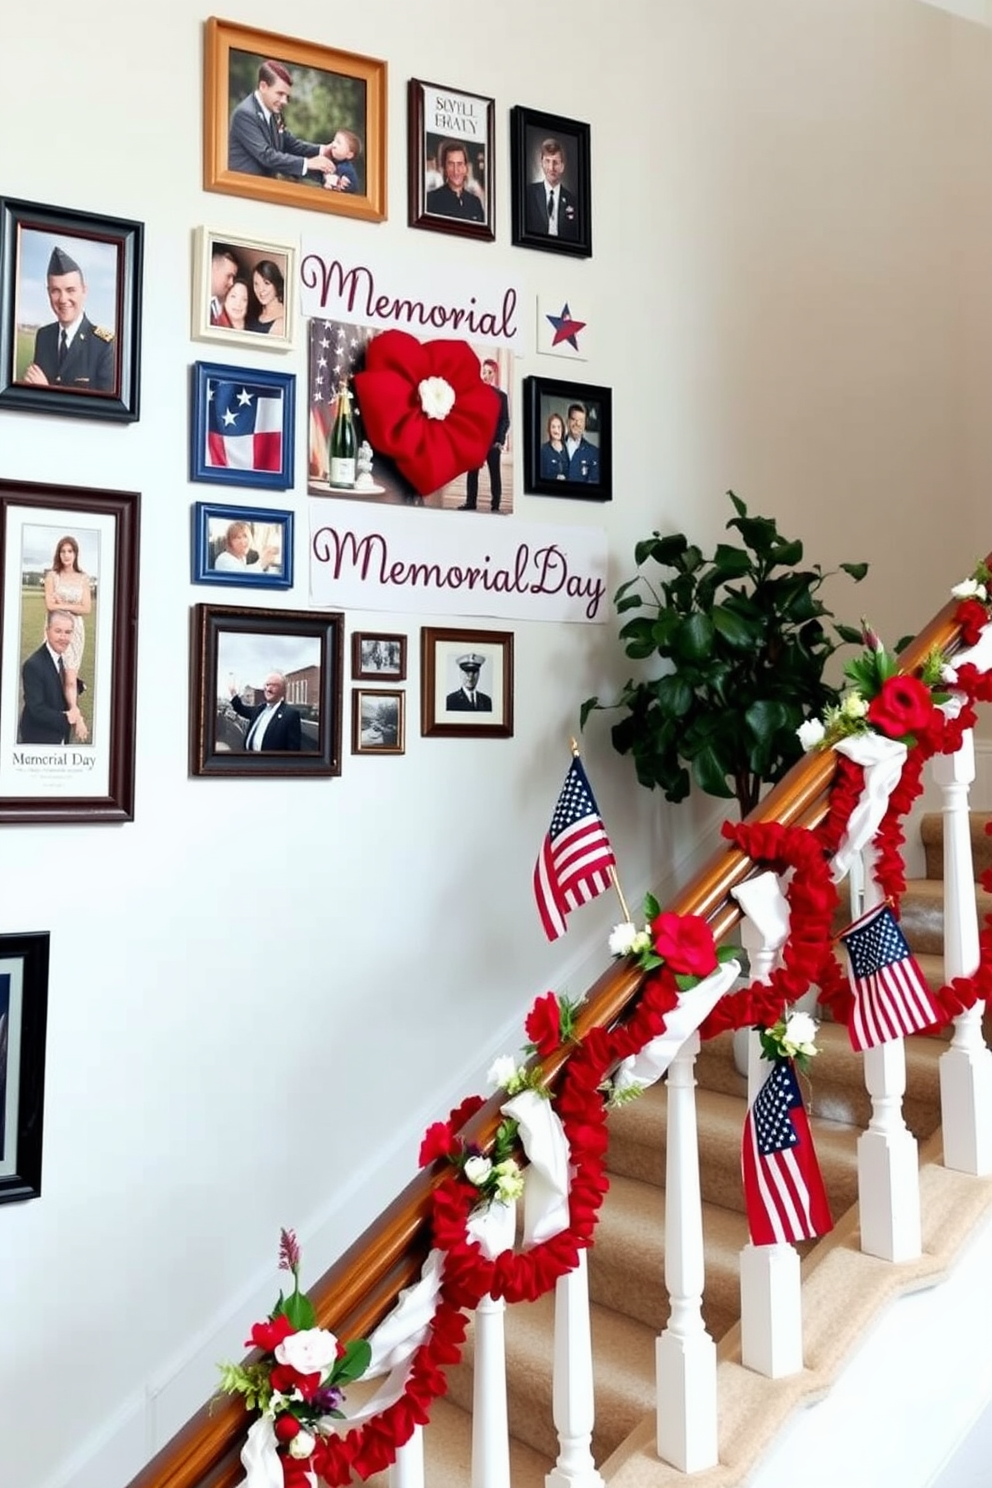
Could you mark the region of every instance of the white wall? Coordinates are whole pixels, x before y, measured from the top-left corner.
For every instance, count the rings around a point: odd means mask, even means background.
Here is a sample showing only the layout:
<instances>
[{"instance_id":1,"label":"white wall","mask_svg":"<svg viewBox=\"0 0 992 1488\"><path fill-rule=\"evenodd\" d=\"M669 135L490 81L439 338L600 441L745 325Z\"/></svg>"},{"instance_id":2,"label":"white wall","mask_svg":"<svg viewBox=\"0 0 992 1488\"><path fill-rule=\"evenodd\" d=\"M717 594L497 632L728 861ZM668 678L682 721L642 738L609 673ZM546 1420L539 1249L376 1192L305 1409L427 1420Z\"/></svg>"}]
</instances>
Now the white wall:
<instances>
[{"instance_id":1,"label":"white wall","mask_svg":"<svg viewBox=\"0 0 992 1488\"><path fill-rule=\"evenodd\" d=\"M200 191L201 10L184 0L155 11L99 0L86 10L57 0L6 15L6 116L22 122L0 147L0 187L9 194L146 222L142 420L129 428L0 413L0 476L142 490L136 821L124 828L6 828L0 931L52 929L43 1198L0 1210L0 1480L24 1488L117 1488L213 1388L215 1359L239 1353L247 1322L274 1296L277 1227L296 1225L313 1279L411 1174L421 1128L480 1081L491 1055L521 1042L521 1014L547 985L579 993L599 966L614 907L602 900L580 914L564 944L546 946L531 899L530 870L565 768L580 699L613 688L629 671L609 627L516 625L516 731L511 742L421 740L417 720L419 625L451 622L421 613L388 618L411 636L407 754L393 761L346 757L343 777L326 783L187 779L188 606L223 595L189 586L189 504L211 493L187 482L187 365L209 353L187 338L191 230L197 225L258 237L301 234L309 214ZM334 14L308 0L281 12L243 0L237 20L389 58L389 222L380 226L333 220L342 242L435 256L440 270L478 254L596 319L598 352L584 377L615 388L616 498L605 510L521 497L515 520L602 522L610 535L612 586L628 575L633 542L655 526L713 542L727 517L726 487L806 541L810 561L871 560L872 574L859 593L838 582L828 598L849 621L866 611L888 636L915 628L989 544L983 513L991 466L982 382L990 336L987 172L992 38L929 8L879 0L630 0L614 14L579 0L560 23L517 0L486 10L440 0L428 10L380 0ZM413 75L496 97L498 243L470 244L405 229L405 86ZM510 248L506 110L517 102L589 121L593 140L595 258L588 264ZM685 872L713 803L671 808L639 789L596 719L585 751L631 899ZM303 481L291 497L301 520L294 607L307 607ZM559 375L559 364L532 356L518 371ZM382 615L350 614L348 629L382 625ZM288 366L305 376L302 345Z\"/></svg>"}]
</instances>

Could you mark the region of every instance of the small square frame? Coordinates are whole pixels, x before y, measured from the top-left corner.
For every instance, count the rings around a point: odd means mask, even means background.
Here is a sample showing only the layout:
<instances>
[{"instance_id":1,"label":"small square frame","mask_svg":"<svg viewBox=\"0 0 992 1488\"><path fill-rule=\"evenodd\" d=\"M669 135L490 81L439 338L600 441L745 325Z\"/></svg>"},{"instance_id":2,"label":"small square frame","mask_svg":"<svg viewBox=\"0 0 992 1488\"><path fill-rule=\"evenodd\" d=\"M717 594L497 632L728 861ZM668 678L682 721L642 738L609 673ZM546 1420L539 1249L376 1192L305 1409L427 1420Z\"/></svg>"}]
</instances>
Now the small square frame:
<instances>
[{"instance_id":1,"label":"small square frame","mask_svg":"<svg viewBox=\"0 0 992 1488\"><path fill-rule=\"evenodd\" d=\"M41 1191L45 1069L50 938L49 932L0 935L0 1204L40 1197Z\"/></svg>"},{"instance_id":2,"label":"small square frame","mask_svg":"<svg viewBox=\"0 0 992 1488\"><path fill-rule=\"evenodd\" d=\"M401 755L405 753L405 693L402 689L392 690L354 688L352 692L352 753L367 755Z\"/></svg>"},{"instance_id":3,"label":"small square frame","mask_svg":"<svg viewBox=\"0 0 992 1488\"><path fill-rule=\"evenodd\" d=\"M407 673L407 636L402 634L363 632L355 632L352 637L352 680L364 680L380 682L405 680Z\"/></svg>"},{"instance_id":4,"label":"small square frame","mask_svg":"<svg viewBox=\"0 0 992 1488\"><path fill-rule=\"evenodd\" d=\"M283 590L292 588L294 564L294 515L293 511L251 507L238 507L198 502L192 507L193 529L193 550L192 579L194 583L253 588ZM234 524L242 524L251 529L262 526L278 526L280 530L278 544L265 542L272 534L251 530L245 567L224 565L227 531ZM265 546L278 546L282 561L276 569L271 561L264 567Z\"/></svg>"},{"instance_id":5,"label":"small square frame","mask_svg":"<svg viewBox=\"0 0 992 1488\"><path fill-rule=\"evenodd\" d=\"M495 156L495 99L416 79L411 79L408 86L408 223L412 227L490 241L495 239L495 195L494 186ZM481 203L482 221L445 211L431 208L431 192L445 189L444 158L454 149L462 149L468 169L465 189ZM458 130L443 128L446 115L458 124ZM428 173L427 159L437 159L433 177Z\"/></svg>"},{"instance_id":6,"label":"small square frame","mask_svg":"<svg viewBox=\"0 0 992 1488\"><path fill-rule=\"evenodd\" d=\"M194 263L192 305L192 333L193 339L248 346L255 352L273 351L284 352L292 349L295 326L296 292L296 248L290 243L240 237L199 226L194 232ZM217 250L237 268L235 279L247 285L249 310L254 299L253 275L258 265L266 265L265 277L275 284L282 280L283 330L250 328L251 315L244 329L214 321L212 309L212 259Z\"/></svg>"},{"instance_id":7,"label":"small square frame","mask_svg":"<svg viewBox=\"0 0 992 1488\"><path fill-rule=\"evenodd\" d=\"M340 775L343 693L343 644L344 618L341 613L229 608L200 604L191 609L190 774L196 776L234 776L323 777ZM242 696L249 684L258 693L269 671L281 671L286 679L285 703L287 711L298 716L286 719L286 734L296 733L301 747L269 748L254 753L243 748L256 712L262 709L253 697L247 704ZM232 701L237 696L241 710Z\"/></svg>"},{"instance_id":8,"label":"small square frame","mask_svg":"<svg viewBox=\"0 0 992 1488\"><path fill-rule=\"evenodd\" d=\"M531 376L523 379L524 425L524 490L531 494L604 502L612 500L612 389L568 381ZM569 458L566 452L556 453L549 437L549 421L553 416L561 419L567 432L568 409L574 404L581 404L586 411L586 434L595 434L597 440L585 439L592 451L587 460Z\"/></svg>"},{"instance_id":9,"label":"small square frame","mask_svg":"<svg viewBox=\"0 0 992 1488\"><path fill-rule=\"evenodd\" d=\"M206 190L374 221L386 218L387 65L384 61L212 18L205 22L204 68L204 186ZM325 189L317 177L312 185L303 174L296 179L229 168L230 122L240 103L249 99L256 85L258 65L267 60L277 60L293 74L308 70L325 75L324 90L343 104L330 120L335 130L347 127L360 135L365 189L356 192ZM363 99L361 121L346 109L358 106ZM238 78L238 97L231 98L232 74ZM290 124L294 121L292 97L287 106ZM239 56L247 56L247 63L242 67Z\"/></svg>"},{"instance_id":10,"label":"small square frame","mask_svg":"<svg viewBox=\"0 0 992 1488\"><path fill-rule=\"evenodd\" d=\"M129 423L139 418L142 275L144 226L138 222L13 199L0 200L0 408ZM72 384L57 385L58 323L51 308L44 304L48 264L54 247L60 247L79 265L87 289L82 311L86 321L75 333L64 365L79 374ZM33 364L49 377L48 384L27 383L21 375ZM91 387L90 382L110 380L107 388Z\"/></svg>"},{"instance_id":11,"label":"small square frame","mask_svg":"<svg viewBox=\"0 0 992 1488\"><path fill-rule=\"evenodd\" d=\"M293 483L295 418L295 374L197 361L193 366L191 380L190 474L193 481L279 490L289 489ZM264 468L246 468L238 464L211 463L209 437L223 437L224 426L234 433L245 409L250 413L260 393L281 399L280 438L275 460ZM232 384L232 392L217 400L217 392ZM263 462L270 459L270 447L263 444ZM211 419L211 405L217 410ZM220 426L215 430L210 427L213 422Z\"/></svg>"},{"instance_id":12,"label":"small square frame","mask_svg":"<svg viewBox=\"0 0 992 1488\"><path fill-rule=\"evenodd\" d=\"M590 144L591 134L589 124L515 105L510 111L511 231L513 245L580 257L592 257L592 226ZM561 193L558 204L559 233L554 237L547 232L547 207L541 168L542 142L552 140L560 146L564 161L564 171L558 189Z\"/></svg>"},{"instance_id":13,"label":"small square frame","mask_svg":"<svg viewBox=\"0 0 992 1488\"><path fill-rule=\"evenodd\" d=\"M513 736L513 662L514 634L506 632L423 627L421 631L421 734L426 737L476 737L508 738ZM486 700L481 708L474 710L461 698L458 658L461 653L478 655L482 660L476 690L480 698Z\"/></svg>"}]
</instances>

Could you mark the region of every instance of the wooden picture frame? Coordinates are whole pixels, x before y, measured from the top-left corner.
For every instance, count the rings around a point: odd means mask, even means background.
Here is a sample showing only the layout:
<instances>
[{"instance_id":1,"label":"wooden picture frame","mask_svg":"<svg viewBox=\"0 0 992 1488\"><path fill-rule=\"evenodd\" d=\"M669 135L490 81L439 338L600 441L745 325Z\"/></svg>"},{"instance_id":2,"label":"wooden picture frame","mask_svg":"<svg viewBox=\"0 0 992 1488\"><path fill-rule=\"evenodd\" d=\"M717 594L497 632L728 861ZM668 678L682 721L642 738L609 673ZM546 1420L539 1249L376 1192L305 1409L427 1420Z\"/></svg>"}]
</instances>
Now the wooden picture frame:
<instances>
[{"instance_id":1,"label":"wooden picture frame","mask_svg":"<svg viewBox=\"0 0 992 1488\"><path fill-rule=\"evenodd\" d=\"M342 613L230 608L199 604L192 609L190 773L196 776L334 776L340 774L343 694L343 617ZM267 684L276 676L282 680L271 692ZM263 719L267 704L272 704L268 719Z\"/></svg>"},{"instance_id":2,"label":"wooden picture frame","mask_svg":"<svg viewBox=\"0 0 992 1488\"><path fill-rule=\"evenodd\" d=\"M197 361L191 371L190 474L192 481L281 490L288 490L293 484L295 420L295 374Z\"/></svg>"},{"instance_id":3,"label":"wooden picture frame","mask_svg":"<svg viewBox=\"0 0 992 1488\"><path fill-rule=\"evenodd\" d=\"M292 350L295 325L297 266L297 251L291 243L245 238L199 226L194 232L194 267L192 305L192 335L194 339L247 346L256 352ZM240 315L245 325L234 323Z\"/></svg>"},{"instance_id":4,"label":"wooden picture frame","mask_svg":"<svg viewBox=\"0 0 992 1488\"><path fill-rule=\"evenodd\" d=\"M494 181L495 159L495 99L415 79L408 84L408 223L412 227L490 241L495 239L495 200Z\"/></svg>"},{"instance_id":5,"label":"wooden picture frame","mask_svg":"<svg viewBox=\"0 0 992 1488\"><path fill-rule=\"evenodd\" d=\"M193 505L192 581L196 583L267 589L291 589L293 584L294 560L294 515L293 511L251 507L238 507L198 502Z\"/></svg>"},{"instance_id":6,"label":"wooden picture frame","mask_svg":"<svg viewBox=\"0 0 992 1488\"><path fill-rule=\"evenodd\" d=\"M371 632L355 632L352 637L352 679L357 680L367 680L381 682L406 680L407 671L407 636L402 634Z\"/></svg>"},{"instance_id":7,"label":"wooden picture frame","mask_svg":"<svg viewBox=\"0 0 992 1488\"><path fill-rule=\"evenodd\" d=\"M375 221L386 218L387 62L212 18L205 21L204 74L204 190ZM265 96L272 109L258 106L259 68L274 62L284 76L266 83ZM352 155L336 161L328 154L340 134ZM334 189L325 189L324 180L331 171L339 180ZM332 171L343 164L351 169Z\"/></svg>"},{"instance_id":8,"label":"wooden picture frame","mask_svg":"<svg viewBox=\"0 0 992 1488\"><path fill-rule=\"evenodd\" d=\"M531 494L604 502L612 500L612 390L604 387L533 376L523 380L524 426L524 489ZM565 440L570 436L578 439L578 446L570 452ZM555 419L562 427L552 426Z\"/></svg>"},{"instance_id":9,"label":"wooden picture frame","mask_svg":"<svg viewBox=\"0 0 992 1488\"><path fill-rule=\"evenodd\" d=\"M401 755L405 752L405 692L399 689L393 690L354 688L352 692L352 754Z\"/></svg>"},{"instance_id":10,"label":"wooden picture frame","mask_svg":"<svg viewBox=\"0 0 992 1488\"><path fill-rule=\"evenodd\" d=\"M134 796L139 524L139 494L0 480L0 680L0 822L120 822L133 820ZM54 652L45 645L51 633L65 672L60 685ZM67 688L74 689L78 722L73 719ZM61 575L53 565L76 550Z\"/></svg>"},{"instance_id":11,"label":"wooden picture frame","mask_svg":"<svg viewBox=\"0 0 992 1488\"><path fill-rule=\"evenodd\" d=\"M513 736L513 632L423 627L421 631L421 734L426 737L482 737L505 738ZM470 694L478 700L473 706Z\"/></svg>"},{"instance_id":12,"label":"wooden picture frame","mask_svg":"<svg viewBox=\"0 0 992 1488\"><path fill-rule=\"evenodd\" d=\"M510 112L511 148L511 233L513 245L579 257L592 257L591 153L591 132L588 124L516 105ZM549 231L549 207L555 232ZM555 196L548 202L552 187Z\"/></svg>"},{"instance_id":13,"label":"wooden picture frame","mask_svg":"<svg viewBox=\"0 0 992 1488\"><path fill-rule=\"evenodd\" d=\"M0 201L0 408L120 422L136 421L139 416L142 279L144 227L140 222L6 198ZM61 329L68 335L64 349Z\"/></svg>"},{"instance_id":14,"label":"wooden picture frame","mask_svg":"<svg viewBox=\"0 0 992 1488\"><path fill-rule=\"evenodd\" d=\"M50 935L46 932L0 935L0 1204L40 1197L42 1187L42 1152Z\"/></svg>"}]
</instances>

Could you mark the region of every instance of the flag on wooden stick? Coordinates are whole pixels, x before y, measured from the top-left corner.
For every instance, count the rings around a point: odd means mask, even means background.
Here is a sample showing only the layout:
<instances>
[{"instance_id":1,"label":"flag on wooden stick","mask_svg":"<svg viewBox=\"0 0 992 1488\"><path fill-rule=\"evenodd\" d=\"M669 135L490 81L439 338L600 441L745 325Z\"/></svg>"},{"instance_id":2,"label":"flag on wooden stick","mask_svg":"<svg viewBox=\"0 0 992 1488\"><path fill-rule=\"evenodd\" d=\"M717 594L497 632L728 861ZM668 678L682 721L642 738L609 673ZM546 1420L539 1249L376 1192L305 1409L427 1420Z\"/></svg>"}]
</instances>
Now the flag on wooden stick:
<instances>
[{"instance_id":1,"label":"flag on wooden stick","mask_svg":"<svg viewBox=\"0 0 992 1488\"><path fill-rule=\"evenodd\" d=\"M534 872L533 883L538 910L548 939L552 941L566 932L565 916L573 909L589 901L610 887L612 880L609 872L616 860L580 759L576 756L572 761L554 811Z\"/></svg>"},{"instance_id":2,"label":"flag on wooden stick","mask_svg":"<svg viewBox=\"0 0 992 1488\"><path fill-rule=\"evenodd\" d=\"M941 1023L942 1018L922 971L912 954L889 904L884 902L865 914L840 935L848 954L854 1004L848 1027L852 1047L858 1052Z\"/></svg>"},{"instance_id":3,"label":"flag on wooden stick","mask_svg":"<svg viewBox=\"0 0 992 1488\"><path fill-rule=\"evenodd\" d=\"M747 1217L751 1241L755 1245L801 1241L828 1233L834 1225L792 1059L779 1059L772 1062L767 1076L748 1108L742 1140L742 1164Z\"/></svg>"}]
</instances>

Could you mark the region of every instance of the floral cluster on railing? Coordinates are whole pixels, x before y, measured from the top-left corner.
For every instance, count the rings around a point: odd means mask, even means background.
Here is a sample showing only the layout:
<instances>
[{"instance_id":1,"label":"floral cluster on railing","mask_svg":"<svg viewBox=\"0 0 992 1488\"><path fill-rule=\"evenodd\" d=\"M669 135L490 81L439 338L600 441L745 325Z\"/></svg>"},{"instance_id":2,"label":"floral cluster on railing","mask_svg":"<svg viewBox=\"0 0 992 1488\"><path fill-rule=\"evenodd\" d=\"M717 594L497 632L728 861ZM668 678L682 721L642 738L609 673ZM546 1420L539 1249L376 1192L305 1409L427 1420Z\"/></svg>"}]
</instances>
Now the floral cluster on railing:
<instances>
[{"instance_id":1,"label":"floral cluster on railing","mask_svg":"<svg viewBox=\"0 0 992 1488\"><path fill-rule=\"evenodd\" d=\"M800 731L806 748L835 748L836 764L826 817L815 830L767 822L724 823L723 834L742 854L781 883L788 933L770 976L733 988L739 968L702 917L664 913L649 895L641 928L626 920L610 934L609 951L639 967L643 977L629 1017L611 1026L583 1026L582 1007L549 991L536 1000L525 1021L527 1062L501 1055L489 1070L489 1083L501 1090L500 1122L485 1151L462 1135L486 1102L473 1094L424 1133L419 1163L437 1169L432 1201L433 1250L419 1282L380 1326L393 1339L387 1352L375 1335L342 1348L332 1334L315 1327L310 1303L299 1293L299 1251L290 1232L284 1232L280 1263L294 1275L293 1294L251 1331L260 1359L224 1367L223 1388L241 1395L259 1418L249 1435L247 1488L281 1488L320 1480L334 1488L388 1467L446 1387L446 1372L460 1357L469 1314L486 1295L513 1301L536 1299L577 1266L581 1251L591 1243L606 1189L607 1111L661 1076L692 1031L707 1039L729 1029L753 1027L782 1087L774 1097L802 1107L791 1071L815 1058L817 1022L793 1006L812 986L835 1020L850 1025L857 995L834 954L837 860L864 803L870 765L858 742L876 736L897 749L897 770L887 784L880 817L872 832L873 872L894 926L904 881L902 821L921 790L922 765L937 752L955 752L976 718L975 703L992 701L992 672L966 657L929 656L918 678L899 673L896 658L866 625L864 654L847 667L848 688L839 706ZM980 936L979 968L933 993L928 1015L936 1028L979 1001L992 1001L992 914ZM344 1384L379 1370L379 1353L388 1352L395 1373L395 1337L407 1313L412 1315L399 1388L353 1413L342 1397ZM953 591L964 644L979 642L992 614L992 575L984 564ZM823 1233L831 1222L823 1193L811 1177L805 1234ZM783 1238L775 1212L769 1212L753 1243ZM567 1045L552 1094L541 1064ZM513 1239L512 1207L523 1196L523 1241ZM744 1141L745 1193L758 1149ZM505 1244L499 1222L504 1213L511 1221ZM992 869L981 881L992 892Z\"/></svg>"}]
</instances>

